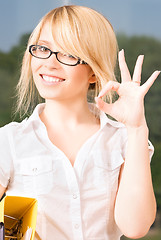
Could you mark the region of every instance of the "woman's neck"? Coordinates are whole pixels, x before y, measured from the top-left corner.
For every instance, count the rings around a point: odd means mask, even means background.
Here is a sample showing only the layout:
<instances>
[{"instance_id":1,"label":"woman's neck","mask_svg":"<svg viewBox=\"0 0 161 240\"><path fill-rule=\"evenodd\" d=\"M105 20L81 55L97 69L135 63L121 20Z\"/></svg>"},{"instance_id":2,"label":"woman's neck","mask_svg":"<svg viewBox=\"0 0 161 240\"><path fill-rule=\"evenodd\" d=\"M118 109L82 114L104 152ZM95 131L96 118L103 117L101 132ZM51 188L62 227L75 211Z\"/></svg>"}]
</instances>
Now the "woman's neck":
<instances>
[{"instance_id":1,"label":"woman's neck","mask_svg":"<svg viewBox=\"0 0 161 240\"><path fill-rule=\"evenodd\" d=\"M83 101L79 101L75 102L71 101L70 103L66 101L65 103L60 101L48 100L46 100L46 102L45 107L43 111L40 115L41 120L43 121L46 126L48 125L58 127L64 126L73 128L79 124L90 123L94 123L94 121L96 121L95 117L91 112L89 109L88 103L86 99Z\"/></svg>"}]
</instances>

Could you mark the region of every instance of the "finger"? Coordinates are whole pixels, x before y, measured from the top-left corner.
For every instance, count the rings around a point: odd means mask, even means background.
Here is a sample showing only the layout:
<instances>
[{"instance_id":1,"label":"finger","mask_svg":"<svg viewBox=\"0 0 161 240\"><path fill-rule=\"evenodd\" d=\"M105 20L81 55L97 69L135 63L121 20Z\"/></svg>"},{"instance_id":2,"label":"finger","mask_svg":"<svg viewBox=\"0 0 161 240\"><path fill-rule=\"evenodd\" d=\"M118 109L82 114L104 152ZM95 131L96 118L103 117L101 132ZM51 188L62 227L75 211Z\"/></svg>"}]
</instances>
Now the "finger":
<instances>
[{"instance_id":1,"label":"finger","mask_svg":"<svg viewBox=\"0 0 161 240\"><path fill-rule=\"evenodd\" d=\"M124 54L124 50L122 49L119 53L119 67L120 69L122 82L126 82L131 80L131 76L126 63Z\"/></svg>"},{"instance_id":2,"label":"finger","mask_svg":"<svg viewBox=\"0 0 161 240\"><path fill-rule=\"evenodd\" d=\"M111 81L110 80L100 92L98 96L98 97L102 97L107 94L108 91L113 90L117 92L120 85L118 82Z\"/></svg>"},{"instance_id":3,"label":"finger","mask_svg":"<svg viewBox=\"0 0 161 240\"><path fill-rule=\"evenodd\" d=\"M133 82L140 84L141 80L141 78L142 66L144 58L144 55L140 55L137 59L136 64L134 69L133 78L132 77Z\"/></svg>"},{"instance_id":4,"label":"finger","mask_svg":"<svg viewBox=\"0 0 161 240\"><path fill-rule=\"evenodd\" d=\"M149 78L141 87L144 91L145 95L149 90L151 86L152 86L154 82L157 78L161 71L155 71Z\"/></svg>"},{"instance_id":5,"label":"finger","mask_svg":"<svg viewBox=\"0 0 161 240\"><path fill-rule=\"evenodd\" d=\"M112 112L112 104L109 104L105 102L100 98L96 97L95 99L96 103L96 106L101 110L105 112L110 115Z\"/></svg>"}]
</instances>

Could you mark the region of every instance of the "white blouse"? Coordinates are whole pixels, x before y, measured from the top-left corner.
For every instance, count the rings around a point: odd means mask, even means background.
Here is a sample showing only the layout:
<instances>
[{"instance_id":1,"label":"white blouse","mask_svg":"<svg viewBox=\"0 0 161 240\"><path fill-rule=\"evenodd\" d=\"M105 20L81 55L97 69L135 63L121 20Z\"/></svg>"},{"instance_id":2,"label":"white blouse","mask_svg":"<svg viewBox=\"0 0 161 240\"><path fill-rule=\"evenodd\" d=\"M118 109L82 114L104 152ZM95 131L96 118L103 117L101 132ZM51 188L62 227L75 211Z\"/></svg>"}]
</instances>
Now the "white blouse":
<instances>
[{"instance_id":1,"label":"white blouse","mask_svg":"<svg viewBox=\"0 0 161 240\"><path fill-rule=\"evenodd\" d=\"M78 153L73 167L68 159L62 151L52 144L48 137L45 125L40 120L39 115L45 105L40 103L36 108L31 116L20 123L14 122L0 128L0 184L6 188L8 185L7 195L12 195L34 197L38 199L38 213L35 240L52 240L119 240L122 235L115 222L114 215L114 202L118 185L118 179L120 167L124 161L127 141L127 134L125 126L122 124L111 120L102 112L100 112L100 118L101 126L99 131L98 131L84 143ZM150 157L153 152L153 147L150 143Z\"/></svg>"}]
</instances>

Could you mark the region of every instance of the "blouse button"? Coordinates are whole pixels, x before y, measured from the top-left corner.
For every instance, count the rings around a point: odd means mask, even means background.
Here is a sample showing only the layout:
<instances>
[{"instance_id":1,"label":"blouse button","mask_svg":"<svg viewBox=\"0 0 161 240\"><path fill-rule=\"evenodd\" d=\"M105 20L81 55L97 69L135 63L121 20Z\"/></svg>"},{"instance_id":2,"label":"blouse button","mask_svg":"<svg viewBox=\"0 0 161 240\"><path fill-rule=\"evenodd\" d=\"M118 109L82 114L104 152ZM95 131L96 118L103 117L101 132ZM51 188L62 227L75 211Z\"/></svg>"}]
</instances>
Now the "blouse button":
<instances>
[{"instance_id":1,"label":"blouse button","mask_svg":"<svg viewBox=\"0 0 161 240\"><path fill-rule=\"evenodd\" d=\"M75 229L78 229L79 227L79 225L77 224L75 224Z\"/></svg>"},{"instance_id":2,"label":"blouse button","mask_svg":"<svg viewBox=\"0 0 161 240\"><path fill-rule=\"evenodd\" d=\"M77 199L77 195L75 194L73 194L73 199Z\"/></svg>"},{"instance_id":3,"label":"blouse button","mask_svg":"<svg viewBox=\"0 0 161 240\"><path fill-rule=\"evenodd\" d=\"M37 172L37 168L33 168L32 170L33 172Z\"/></svg>"}]
</instances>

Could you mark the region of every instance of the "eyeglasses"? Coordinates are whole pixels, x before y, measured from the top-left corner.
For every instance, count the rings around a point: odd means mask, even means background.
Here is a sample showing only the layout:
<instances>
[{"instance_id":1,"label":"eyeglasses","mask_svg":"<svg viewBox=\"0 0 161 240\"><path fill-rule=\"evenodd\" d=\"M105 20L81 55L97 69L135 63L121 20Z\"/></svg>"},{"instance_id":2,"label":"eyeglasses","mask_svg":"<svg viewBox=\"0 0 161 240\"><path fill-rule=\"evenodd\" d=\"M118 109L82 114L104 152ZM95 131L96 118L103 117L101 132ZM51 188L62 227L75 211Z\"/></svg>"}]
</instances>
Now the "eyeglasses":
<instances>
[{"instance_id":1,"label":"eyeglasses","mask_svg":"<svg viewBox=\"0 0 161 240\"><path fill-rule=\"evenodd\" d=\"M44 46L40 45L32 45L30 46L29 47L29 51L31 55L37 58L42 59L47 59L53 54L55 54L56 58L60 63L70 66L75 66L79 64L87 64L86 62L82 60L78 57L76 57L66 53L56 52L51 51L50 49Z\"/></svg>"}]
</instances>

